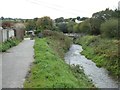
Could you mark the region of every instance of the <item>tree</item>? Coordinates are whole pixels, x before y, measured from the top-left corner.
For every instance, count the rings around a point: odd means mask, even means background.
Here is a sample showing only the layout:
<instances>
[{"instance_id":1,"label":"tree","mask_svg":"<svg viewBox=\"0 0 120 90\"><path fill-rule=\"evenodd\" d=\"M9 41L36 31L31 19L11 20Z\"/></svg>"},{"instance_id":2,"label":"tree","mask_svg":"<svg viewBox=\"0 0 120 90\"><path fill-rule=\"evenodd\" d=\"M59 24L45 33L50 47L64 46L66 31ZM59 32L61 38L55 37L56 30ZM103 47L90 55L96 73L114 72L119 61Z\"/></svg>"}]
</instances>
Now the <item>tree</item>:
<instances>
[{"instance_id":1,"label":"tree","mask_svg":"<svg viewBox=\"0 0 120 90\"><path fill-rule=\"evenodd\" d=\"M80 24L79 28L81 33L90 34L90 25L89 20L86 20L81 23Z\"/></svg>"},{"instance_id":2,"label":"tree","mask_svg":"<svg viewBox=\"0 0 120 90\"><path fill-rule=\"evenodd\" d=\"M47 29L52 30L53 26L53 22L51 18L46 16L45 17L39 18L36 23L38 31L39 30L43 30Z\"/></svg>"},{"instance_id":3,"label":"tree","mask_svg":"<svg viewBox=\"0 0 120 90\"><path fill-rule=\"evenodd\" d=\"M22 23L16 23L15 25L14 23L14 28L18 30L25 30L25 25Z\"/></svg>"},{"instance_id":4,"label":"tree","mask_svg":"<svg viewBox=\"0 0 120 90\"><path fill-rule=\"evenodd\" d=\"M83 21L90 18L87 17L83 17L79 20Z\"/></svg>"},{"instance_id":5,"label":"tree","mask_svg":"<svg viewBox=\"0 0 120 90\"><path fill-rule=\"evenodd\" d=\"M90 18L90 22L89 20L91 28L91 34L94 35L99 35L100 33L100 27L103 22L103 20L96 18Z\"/></svg>"},{"instance_id":6,"label":"tree","mask_svg":"<svg viewBox=\"0 0 120 90\"><path fill-rule=\"evenodd\" d=\"M65 23L58 23L57 25L60 31L62 31L64 33L68 33L67 26L67 24Z\"/></svg>"},{"instance_id":7,"label":"tree","mask_svg":"<svg viewBox=\"0 0 120 90\"><path fill-rule=\"evenodd\" d=\"M26 29L27 31L31 30L35 30L36 29L36 25L35 21L31 20L28 20L26 24L24 25L26 25Z\"/></svg>"},{"instance_id":8,"label":"tree","mask_svg":"<svg viewBox=\"0 0 120 90\"><path fill-rule=\"evenodd\" d=\"M101 11L94 13L93 12L92 18L95 18L100 19L104 21L114 17L114 15L117 13L115 11L111 10L108 8L106 8L106 10Z\"/></svg>"},{"instance_id":9,"label":"tree","mask_svg":"<svg viewBox=\"0 0 120 90\"><path fill-rule=\"evenodd\" d=\"M38 20L38 19L37 17L32 20L36 21Z\"/></svg>"},{"instance_id":10,"label":"tree","mask_svg":"<svg viewBox=\"0 0 120 90\"><path fill-rule=\"evenodd\" d=\"M94 13L93 14L91 19L90 20L91 30L91 34L96 35L98 35L102 32L100 32L100 28L101 24L108 20L112 18L118 18L119 13L120 14L119 10L111 10L108 8L106 8L106 10L101 11Z\"/></svg>"},{"instance_id":11,"label":"tree","mask_svg":"<svg viewBox=\"0 0 120 90\"><path fill-rule=\"evenodd\" d=\"M69 33L70 33L74 32L74 28L73 28L75 24L75 22L73 21L71 21L67 23L67 28Z\"/></svg>"},{"instance_id":12,"label":"tree","mask_svg":"<svg viewBox=\"0 0 120 90\"><path fill-rule=\"evenodd\" d=\"M78 15L77 20L80 21L80 17Z\"/></svg>"},{"instance_id":13,"label":"tree","mask_svg":"<svg viewBox=\"0 0 120 90\"><path fill-rule=\"evenodd\" d=\"M2 15L1 20L4 20L4 17Z\"/></svg>"},{"instance_id":14,"label":"tree","mask_svg":"<svg viewBox=\"0 0 120 90\"><path fill-rule=\"evenodd\" d=\"M59 17L61 18L56 18L55 21L57 23L64 22L65 21L63 17Z\"/></svg>"},{"instance_id":15,"label":"tree","mask_svg":"<svg viewBox=\"0 0 120 90\"><path fill-rule=\"evenodd\" d=\"M116 19L111 19L109 20L108 20L101 25L101 31L103 36L113 38L114 37L118 37L118 33L120 30L118 28L118 20ZM118 32L118 30L119 30L119 31Z\"/></svg>"},{"instance_id":16,"label":"tree","mask_svg":"<svg viewBox=\"0 0 120 90\"><path fill-rule=\"evenodd\" d=\"M79 26L80 25L76 23L73 27L73 32L77 32L76 33L80 32Z\"/></svg>"},{"instance_id":17,"label":"tree","mask_svg":"<svg viewBox=\"0 0 120 90\"><path fill-rule=\"evenodd\" d=\"M75 22L76 18L72 18L71 21Z\"/></svg>"},{"instance_id":18,"label":"tree","mask_svg":"<svg viewBox=\"0 0 120 90\"><path fill-rule=\"evenodd\" d=\"M2 26L5 30L7 28L12 28L13 26L13 22L9 21L4 21L2 22Z\"/></svg>"}]
</instances>

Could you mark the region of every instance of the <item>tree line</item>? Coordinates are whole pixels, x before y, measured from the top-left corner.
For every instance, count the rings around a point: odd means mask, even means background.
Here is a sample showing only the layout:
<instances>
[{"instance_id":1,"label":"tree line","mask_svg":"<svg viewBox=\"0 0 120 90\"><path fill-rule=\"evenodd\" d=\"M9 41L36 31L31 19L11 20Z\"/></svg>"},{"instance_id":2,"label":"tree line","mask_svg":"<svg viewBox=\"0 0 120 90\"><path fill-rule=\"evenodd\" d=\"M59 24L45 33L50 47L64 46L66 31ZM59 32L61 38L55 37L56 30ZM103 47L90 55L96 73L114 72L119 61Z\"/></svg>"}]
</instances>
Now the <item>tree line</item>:
<instances>
[{"instance_id":1,"label":"tree line","mask_svg":"<svg viewBox=\"0 0 120 90\"><path fill-rule=\"evenodd\" d=\"M60 17L53 20L50 17L46 16L40 18L28 19L24 19L22 20L20 19L22 23L24 23L26 27L26 31L32 30L36 30L35 33L37 34L47 29L48 30L59 31L65 33L81 33L93 35L101 35L107 37L113 38L117 38L118 36L119 31L118 27L120 27L119 22L118 22L120 18L120 11L116 9L117 10L112 10L108 8L107 9L94 13L93 13L91 18L86 17L82 17L82 18L78 16L79 17L71 18L66 18ZM5 28L6 27L11 27L13 24L13 22L15 23L15 21L14 19L11 20L14 20L14 21L8 21L4 20L3 16L1 19L3 20L2 26Z\"/></svg>"},{"instance_id":2,"label":"tree line","mask_svg":"<svg viewBox=\"0 0 120 90\"><path fill-rule=\"evenodd\" d=\"M69 22L64 22L66 21L61 22L57 22L57 24L56 24L62 32L69 33L69 32L72 33L81 33L93 35L101 35L107 37L113 38L117 38L118 37L119 29L119 25L118 23L120 22L118 22L120 18L120 11L116 9L117 10L111 10L108 8L105 10L94 13L93 14L91 18L84 18L84 19L82 18L76 19L80 21L80 23L76 23L74 20L69 20ZM58 21L57 19L56 21Z\"/></svg>"},{"instance_id":3,"label":"tree line","mask_svg":"<svg viewBox=\"0 0 120 90\"><path fill-rule=\"evenodd\" d=\"M118 25L118 19L120 18L119 14L120 16L120 11L116 9L117 10L112 10L108 8L107 9L94 13L93 14L91 18L86 17L82 17L82 18L78 16L79 17L71 18L67 18L67 19L62 17L58 18L57 18L53 20L49 17L47 16L39 18L35 18L30 20L26 20L26 30L36 30L36 33L38 33L46 29L48 30L59 31L63 32L64 33L81 33L93 35L100 35L112 38L117 38L118 36L118 30L119 32Z\"/></svg>"}]
</instances>

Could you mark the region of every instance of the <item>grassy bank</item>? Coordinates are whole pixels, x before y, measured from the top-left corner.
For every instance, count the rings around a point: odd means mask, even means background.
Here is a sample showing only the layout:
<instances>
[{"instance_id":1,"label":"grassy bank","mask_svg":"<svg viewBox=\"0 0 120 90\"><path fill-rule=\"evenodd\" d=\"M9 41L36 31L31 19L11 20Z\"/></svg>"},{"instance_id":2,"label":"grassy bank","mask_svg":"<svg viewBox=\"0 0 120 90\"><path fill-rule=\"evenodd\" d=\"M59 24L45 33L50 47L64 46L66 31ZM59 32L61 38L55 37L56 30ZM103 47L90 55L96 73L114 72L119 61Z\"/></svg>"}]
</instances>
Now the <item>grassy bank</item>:
<instances>
[{"instance_id":1,"label":"grassy bank","mask_svg":"<svg viewBox=\"0 0 120 90\"><path fill-rule=\"evenodd\" d=\"M99 36L84 36L80 38L75 42L82 45L84 50L83 50L82 54L83 54L88 58L92 60L96 63L97 66L106 68L110 73L113 76L117 78L118 78L119 74L120 76L120 70L119 72L120 67L118 65L118 58L119 60L118 53L118 43L120 46L120 41L113 39L102 38Z\"/></svg>"},{"instance_id":2,"label":"grassy bank","mask_svg":"<svg viewBox=\"0 0 120 90\"><path fill-rule=\"evenodd\" d=\"M52 49L52 51L53 49L55 53L59 56L60 56L60 58L64 59L64 57L65 53L69 50L70 46L72 43L72 39L71 39L63 34L64 33L53 31L55 32L48 31L43 32L44 36L44 37L48 38L47 39L47 44L49 44L49 45Z\"/></svg>"},{"instance_id":3,"label":"grassy bank","mask_svg":"<svg viewBox=\"0 0 120 90\"><path fill-rule=\"evenodd\" d=\"M71 45L66 45L69 43L70 44L71 42L66 38L61 36L59 36L55 34L56 35L49 36L42 39L38 39L38 37L35 41L35 47L34 45L35 53L35 60L28 76L28 77L24 83L24 87L27 88L71 88L88 87L93 87L93 86L86 76L84 75L83 70L80 70L78 66L76 66L68 67L70 66L66 64L63 59L63 55L70 46ZM62 41L66 41L67 42L64 42Z\"/></svg>"},{"instance_id":4,"label":"grassy bank","mask_svg":"<svg viewBox=\"0 0 120 90\"><path fill-rule=\"evenodd\" d=\"M19 44L20 42L20 40L16 39L10 39L2 43L0 43L0 52L4 52L10 48Z\"/></svg>"}]
</instances>

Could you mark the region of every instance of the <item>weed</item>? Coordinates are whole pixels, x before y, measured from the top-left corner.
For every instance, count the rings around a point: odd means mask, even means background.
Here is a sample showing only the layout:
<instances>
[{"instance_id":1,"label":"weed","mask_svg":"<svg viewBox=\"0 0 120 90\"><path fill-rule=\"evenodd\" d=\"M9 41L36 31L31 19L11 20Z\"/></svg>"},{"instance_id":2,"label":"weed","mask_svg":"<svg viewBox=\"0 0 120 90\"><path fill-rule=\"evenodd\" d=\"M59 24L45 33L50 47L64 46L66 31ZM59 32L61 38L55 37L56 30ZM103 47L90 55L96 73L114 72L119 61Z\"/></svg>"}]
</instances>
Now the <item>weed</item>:
<instances>
[{"instance_id":1,"label":"weed","mask_svg":"<svg viewBox=\"0 0 120 90\"><path fill-rule=\"evenodd\" d=\"M17 39L10 39L2 43L0 43L0 52L4 52L10 48L14 46L19 45L17 44L21 41Z\"/></svg>"},{"instance_id":2,"label":"weed","mask_svg":"<svg viewBox=\"0 0 120 90\"><path fill-rule=\"evenodd\" d=\"M118 45L120 42L119 40L113 39L102 38L99 36L84 36L80 38L75 42L82 45L84 50L83 50L82 54L83 54L88 58L92 60L96 63L97 66L106 68L110 73L112 76L117 78L120 74L120 72L117 71L120 69L120 67L118 65L118 58L119 60L118 53Z\"/></svg>"}]
</instances>

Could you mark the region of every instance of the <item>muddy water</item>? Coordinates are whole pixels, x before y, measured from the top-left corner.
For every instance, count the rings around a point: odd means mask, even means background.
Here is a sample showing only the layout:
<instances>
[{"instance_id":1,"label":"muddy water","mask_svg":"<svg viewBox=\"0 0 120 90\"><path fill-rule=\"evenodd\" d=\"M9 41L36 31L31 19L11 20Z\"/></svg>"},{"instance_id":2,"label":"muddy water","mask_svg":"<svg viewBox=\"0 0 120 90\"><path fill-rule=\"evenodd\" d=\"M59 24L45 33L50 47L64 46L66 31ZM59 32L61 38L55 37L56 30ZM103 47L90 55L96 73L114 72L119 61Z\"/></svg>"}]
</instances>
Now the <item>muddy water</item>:
<instances>
[{"instance_id":1,"label":"muddy water","mask_svg":"<svg viewBox=\"0 0 120 90\"><path fill-rule=\"evenodd\" d=\"M95 63L88 59L84 56L79 53L83 50L81 46L79 45L73 44L68 52L66 53L65 58L66 63L71 65L73 64L77 65L77 64L83 67L84 71L84 72L88 77L89 78L90 78L95 85L96 87L101 88L118 88L118 82L113 80L109 75L108 77L108 72L103 68L101 68L97 67Z\"/></svg>"}]
</instances>

